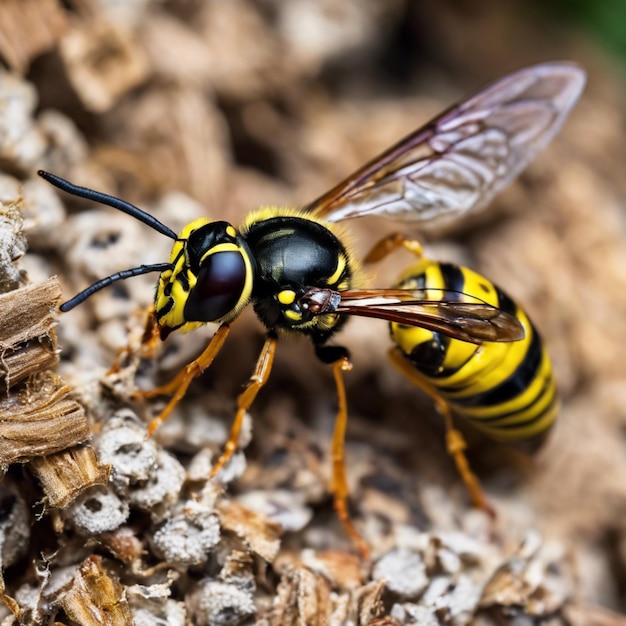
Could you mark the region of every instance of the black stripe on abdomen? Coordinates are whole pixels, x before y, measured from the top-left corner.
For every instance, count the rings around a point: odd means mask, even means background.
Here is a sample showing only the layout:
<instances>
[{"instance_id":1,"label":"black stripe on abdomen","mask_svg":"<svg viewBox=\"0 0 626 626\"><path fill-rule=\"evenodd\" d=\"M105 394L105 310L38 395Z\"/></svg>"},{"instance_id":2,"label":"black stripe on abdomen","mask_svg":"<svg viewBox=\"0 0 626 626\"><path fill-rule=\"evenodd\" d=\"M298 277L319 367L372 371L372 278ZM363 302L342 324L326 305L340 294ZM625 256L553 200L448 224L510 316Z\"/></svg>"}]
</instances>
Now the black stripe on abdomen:
<instances>
[{"instance_id":1,"label":"black stripe on abdomen","mask_svg":"<svg viewBox=\"0 0 626 626\"><path fill-rule=\"evenodd\" d=\"M506 402L514 398L527 389L537 374L542 358L542 342L535 328L531 325L533 336L529 348L522 361L511 376L494 388L466 398L451 399L450 402L461 407L488 407ZM444 387L440 387L440 392L444 394L448 390Z\"/></svg>"},{"instance_id":2,"label":"black stripe on abdomen","mask_svg":"<svg viewBox=\"0 0 626 626\"><path fill-rule=\"evenodd\" d=\"M462 268L454 264L443 262L439 262L438 266L442 276L444 285L444 289L460 294L464 293L465 283L465 279Z\"/></svg>"}]
</instances>

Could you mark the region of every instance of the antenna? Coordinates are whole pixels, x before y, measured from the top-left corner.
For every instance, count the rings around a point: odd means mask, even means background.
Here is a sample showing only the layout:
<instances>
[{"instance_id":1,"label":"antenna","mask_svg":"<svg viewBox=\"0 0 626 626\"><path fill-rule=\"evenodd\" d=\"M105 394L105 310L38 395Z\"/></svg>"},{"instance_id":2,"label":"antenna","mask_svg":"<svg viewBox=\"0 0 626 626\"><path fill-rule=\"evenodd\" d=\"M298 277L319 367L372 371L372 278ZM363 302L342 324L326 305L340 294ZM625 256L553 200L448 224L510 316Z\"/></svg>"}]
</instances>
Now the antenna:
<instances>
[{"instance_id":1,"label":"antenna","mask_svg":"<svg viewBox=\"0 0 626 626\"><path fill-rule=\"evenodd\" d=\"M149 226L158 232L174 240L178 239L176 233L151 215L131 204L117 197L84 187L78 186L60 177L40 169L37 174L54 186L71 195L87 199L119 210L131 216ZM152 272L162 272L173 267L170 263L158 263L160 264L143 265L115 273L94 283L60 306L61 312L68 312L83 302L93 294L117 281Z\"/></svg>"},{"instance_id":2,"label":"antenna","mask_svg":"<svg viewBox=\"0 0 626 626\"><path fill-rule=\"evenodd\" d=\"M161 263L159 264L145 265L121 271L99 280L91 285L69 300L60 305L59 309L63 312L67 312L71 310L95 293L100 290L119 280L125 279L144 274L154 272L162 272L173 267L168 263Z\"/></svg>"},{"instance_id":3,"label":"antenna","mask_svg":"<svg viewBox=\"0 0 626 626\"><path fill-rule=\"evenodd\" d=\"M84 198L114 208L123 212L146 224L158 232L176 241L177 237L175 232L154 217L134 205L114 196L88 188L75 185L60 177L40 169L37 174L54 186L71 195Z\"/></svg>"}]
</instances>

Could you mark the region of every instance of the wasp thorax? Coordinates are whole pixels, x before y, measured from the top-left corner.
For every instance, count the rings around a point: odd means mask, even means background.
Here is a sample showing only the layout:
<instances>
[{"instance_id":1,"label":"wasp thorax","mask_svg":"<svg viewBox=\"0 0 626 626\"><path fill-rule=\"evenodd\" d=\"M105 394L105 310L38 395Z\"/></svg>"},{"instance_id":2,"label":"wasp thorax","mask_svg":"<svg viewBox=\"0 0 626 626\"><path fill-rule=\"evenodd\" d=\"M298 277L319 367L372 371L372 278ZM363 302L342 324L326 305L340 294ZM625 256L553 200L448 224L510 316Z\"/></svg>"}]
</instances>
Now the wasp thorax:
<instances>
[{"instance_id":1,"label":"wasp thorax","mask_svg":"<svg viewBox=\"0 0 626 626\"><path fill-rule=\"evenodd\" d=\"M229 321L235 317L248 302L252 291L253 269L250 253L245 242L233 226L225 221L210 222L205 217L188 224L176 239L170 258L171 268L161 274L155 297L155 312L162 336L166 336L175 329L190 330L200 323Z\"/></svg>"}]
</instances>

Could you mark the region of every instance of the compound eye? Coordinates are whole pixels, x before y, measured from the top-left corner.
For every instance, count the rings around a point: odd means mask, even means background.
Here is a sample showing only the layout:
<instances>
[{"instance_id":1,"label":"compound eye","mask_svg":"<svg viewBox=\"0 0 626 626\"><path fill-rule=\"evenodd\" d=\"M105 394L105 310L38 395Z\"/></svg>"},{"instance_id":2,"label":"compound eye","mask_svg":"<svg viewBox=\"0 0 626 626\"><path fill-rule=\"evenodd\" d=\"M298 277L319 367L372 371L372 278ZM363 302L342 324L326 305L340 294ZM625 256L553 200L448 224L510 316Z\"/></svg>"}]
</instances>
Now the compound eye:
<instances>
[{"instance_id":1,"label":"compound eye","mask_svg":"<svg viewBox=\"0 0 626 626\"><path fill-rule=\"evenodd\" d=\"M198 273L196 285L192 290L186 303L184 314L187 321L195 321L206 322L218 320L232 311L240 301L245 286L247 271L243 256L239 251L225 251L211 254L204 260Z\"/></svg>"}]
</instances>

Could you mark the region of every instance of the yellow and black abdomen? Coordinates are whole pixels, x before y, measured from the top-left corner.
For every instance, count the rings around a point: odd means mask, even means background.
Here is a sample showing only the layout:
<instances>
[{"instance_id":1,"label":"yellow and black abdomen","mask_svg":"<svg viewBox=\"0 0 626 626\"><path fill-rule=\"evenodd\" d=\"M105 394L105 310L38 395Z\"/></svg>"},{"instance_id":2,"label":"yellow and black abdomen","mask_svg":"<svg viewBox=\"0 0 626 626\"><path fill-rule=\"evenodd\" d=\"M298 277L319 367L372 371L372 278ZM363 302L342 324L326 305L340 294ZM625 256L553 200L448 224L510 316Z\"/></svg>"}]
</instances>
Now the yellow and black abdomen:
<instances>
[{"instance_id":1,"label":"yellow and black abdomen","mask_svg":"<svg viewBox=\"0 0 626 626\"><path fill-rule=\"evenodd\" d=\"M454 413L468 420L495 440L511 444L531 452L542 442L555 420L558 410L558 400L550 359L538 332L524 311L505 293L483 276L467 268L448 263L424 260L404 274L397 287L404 289L424 289L428 300L454 299L456 293L461 301L470 301L474 298L492 305L515 316L525 328L525 339L514 342L484 342L479 345L469 343L421 328L391 323L391 336L397 346L394 359L398 359L398 352L411 365L410 378L431 395L443 399Z\"/></svg>"}]
</instances>

